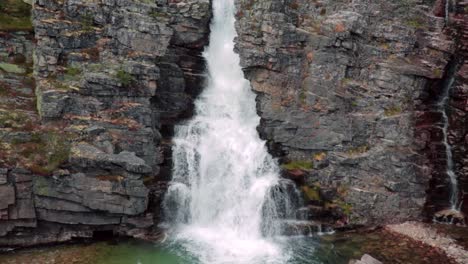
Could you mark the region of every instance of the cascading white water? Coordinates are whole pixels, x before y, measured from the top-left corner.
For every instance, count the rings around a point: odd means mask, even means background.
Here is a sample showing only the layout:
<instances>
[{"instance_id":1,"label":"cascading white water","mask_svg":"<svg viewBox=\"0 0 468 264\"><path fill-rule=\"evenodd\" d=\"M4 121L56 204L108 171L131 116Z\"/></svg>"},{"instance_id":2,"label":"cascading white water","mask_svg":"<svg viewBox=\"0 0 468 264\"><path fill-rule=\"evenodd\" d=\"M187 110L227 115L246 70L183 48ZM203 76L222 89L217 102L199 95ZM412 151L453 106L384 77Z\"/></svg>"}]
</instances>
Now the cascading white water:
<instances>
[{"instance_id":1,"label":"cascading white water","mask_svg":"<svg viewBox=\"0 0 468 264\"><path fill-rule=\"evenodd\" d=\"M186 250L195 255L203 263L285 263L287 256L279 246L266 237L278 234L276 202L271 200L279 199L283 207L289 207L288 196L282 192L277 192L271 196L279 181L277 164L268 153L264 142L259 137L256 128L260 122L256 112L255 96L243 75L238 56L234 51L235 25L235 9L234 0L213 0L214 17L211 26L210 44L204 53L208 68L209 77L207 85L195 104L195 115L192 120L176 127L173 151L173 178L164 201L166 219L175 229L176 240L188 242L183 244Z\"/></svg>"},{"instance_id":2,"label":"cascading white water","mask_svg":"<svg viewBox=\"0 0 468 264\"><path fill-rule=\"evenodd\" d=\"M443 135L443 143L445 147L446 155L446 172L449 178L450 182L450 201L451 209L455 210L459 210L458 191L458 184L457 177L454 171L454 165L452 152L452 148L448 141L448 135L449 119L447 114L447 110L450 93L452 87L454 82L454 78L452 77L446 87L440 101L438 105L440 110L442 114L443 128L442 127Z\"/></svg>"}]
</instances>

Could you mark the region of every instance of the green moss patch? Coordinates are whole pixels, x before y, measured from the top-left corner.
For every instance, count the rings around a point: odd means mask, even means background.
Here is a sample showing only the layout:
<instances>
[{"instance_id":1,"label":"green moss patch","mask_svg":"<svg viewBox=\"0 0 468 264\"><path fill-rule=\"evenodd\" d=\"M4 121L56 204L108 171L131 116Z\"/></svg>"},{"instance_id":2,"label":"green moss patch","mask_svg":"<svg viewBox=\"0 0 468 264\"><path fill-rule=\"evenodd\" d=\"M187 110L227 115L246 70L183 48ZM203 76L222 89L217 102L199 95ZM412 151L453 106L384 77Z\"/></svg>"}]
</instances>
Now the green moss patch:
<instances>
[{"instance_id":1,"label":"green moss patch","mask_svg":"<svg viewBox=\"0 0 468 264\"><path fill-rule=\"evenodd\" d=\"M134 80L133 76L129 73L123 70L124 69L119 69L121 70L117 71L116 76L115 76L118 80L123 86L128 86L134 82Z\"/></svg>"},{"instance_id":2,"label":"green moss patch","mask_svg":"<svg viewBox=\"0 0 468 264\"><path fill-rule=\"evenodd\" d=\"M27 73L26 72L26 70L22 68L21 69L18 65L6 63L0 63L0 69L8 73L21 74Z\"/></svg>"},{"instance_id":3,"label":"green moss patch","mask_svg":"<svg viewBox=\"0 0 468 264\"><path fill-rule=\"evenodd\" d=\"M69 135L54 131L46 131L48 132L35 133L29 142L13 142L19 154L25 159L29 169L35 173L42 175L49 175L67 161L69 157L71 148L69 140Z\"/></svg>"},{"instance_id":4,"label":"green moss patch","mask_svg":"<svg viewBox=\"0 0 468 264\"><path fill-rule=\"evenodd\" d=\"M346 153L351 156L353 156L360 155L369 151L370 149L371 148L367 145L363 145L361 146L355 147L347 150Z\"/></svg>"},{"instance_id":5,"label":"green moss patch","mask_svg":"<svg viewBox=\"0 0 468 264\"><path fill-rule=\"evenodd\" d=\"M0 31L32 31L33 29L31 18L31 5L28 4L21 0L2 0L0 3Z\"/></svg>"},{"instance_id":6,"label":"green moss patch","mask_svg":"<svg viewBox=\"0 0 468 264\"><path fill-rule=\"evenodd\" d=\"M29 117L25 114L21 112L13 111L4 109L0 109L0 128L21 128L30 123L31 121Z\"/></svg>"},{"instance_id":7,"label":"green moss patch","mask_svg":"<svg viewBox=\"0 0 468 264\"><path fill-rule=\"evenodd\" d=\"M344 215L348 217L351 215L353 207L352 206L352 205L341 200L334 200L334 201L330 203L326 203L325 207L328 208L336 208L336 207L340 208Z\"/></svg>"},{"instance_id":8,"label":"green moss patch","mask_svg":"<svg viewBox=\"0 0 468 264\"><path fill-rule=\"evenodd\" d=\"M282 168L288 170L297 170L295 169L304 170L309 170L313 169L313 162L307 161L292 161L288 163L282 165Z\"/></svg>"},{"instance_id":9,"label":"green moss patch","mask_svg":"<svg viewBox=\"0 0 468 264\"><path fill-rule=\"evenodd\" d=\"M423 29L427 28L426 22L421 19L417 19L418 18L414 19L409 19L405 21L405 24L409 27L411 27L417 29Z\"/></svg>"},{"instance_id":10,"label":"green moss patch","mask_svg":"<svg viewBox=\"0 0 468 264\"><path fill-rule=\"evenodd\" d=\"M402 108L400 106L394 105L388 108L384 111L384 115L387 117L394 116L398 115L402 113Z\"/></svg>"},{"instance_id":11,"label":"green moss patch","mask_svg":"<svg viewBox=\"0 0 468 264\"><path fill-rule=\"evenodd\" d=\"M320 201L321 199L320 195L319 188L314 186L302 186L301 189L307 202L310 201Z\"/></svg>"},{"instance_id":12,"label":"green moss patch","mask_svg":"<svg viewBox=\"0 0 468 264\"><path fill-rule=\"evenodd\" d=\"M168 14L158 11L154 10L150 12L149 15L150 16L155 19L162 18L168 18Z\"/></svg>"}]
</instances>

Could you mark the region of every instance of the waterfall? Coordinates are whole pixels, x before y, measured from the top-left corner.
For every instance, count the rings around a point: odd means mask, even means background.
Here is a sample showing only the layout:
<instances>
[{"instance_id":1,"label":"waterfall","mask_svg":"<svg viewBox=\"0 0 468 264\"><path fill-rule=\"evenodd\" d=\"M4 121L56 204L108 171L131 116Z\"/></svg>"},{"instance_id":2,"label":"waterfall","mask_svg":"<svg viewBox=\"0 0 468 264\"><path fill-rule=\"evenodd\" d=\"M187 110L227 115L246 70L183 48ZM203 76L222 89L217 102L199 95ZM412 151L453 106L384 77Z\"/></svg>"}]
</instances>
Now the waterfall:
<instances>
[{"instance_id":1,"label":"waterfall","mask_svg":"<svg viewBox=\"0 0 468 264\"><path fill-rule=\"evenodd\" d=\"M213 18L211 26L210 44L203 54L207 62L208 80L204 90L195 103L195 116L187 122L176 126L173 150L173 177L164 200L165 220L176 230L172 233L178 241L185 241L184 246L186 250L194 254L203 263L284 263L287 256L272 237L279 234L280 230L279 218L287 217L283 211L290 212L288 197L279 177L279 170L275 160L269 154L256 129L260 121L256 111L255 94L251 91L249 82L244 78L239 57L234 51L235 25L235 0L213 0Z\"/></svg>"},{"instance_id":2,"label":"waterfall","mask_svg":"<svg viewBox=\"0 0 468 264\"><path fill-rule=\"evenodd\" d=\"M452 0L445 0L445 24L448 25L449 21L450 9L449 11L450 7L450 1Z\"/></svg>"},{"instance_id":3,"label":"waterfall","mask_svg":"<svg viewBox=\"0 0 468 264\"><path fill-rule=\"evenodd\" d=\"M450 201L451 209L455 210L459 210L458 191L458 184L457 177L454 171L454 164L453 159L452 148L448 141L448 136L449 120L447 110L449 106L450 92L454 82L454 77L452 76L448 81L445 88L441 98L438 104L438 106L442 114L443 128L443 143L445 147L446 155L446 172L449 178L450 182Z\"/></svg>"}]
</instances>

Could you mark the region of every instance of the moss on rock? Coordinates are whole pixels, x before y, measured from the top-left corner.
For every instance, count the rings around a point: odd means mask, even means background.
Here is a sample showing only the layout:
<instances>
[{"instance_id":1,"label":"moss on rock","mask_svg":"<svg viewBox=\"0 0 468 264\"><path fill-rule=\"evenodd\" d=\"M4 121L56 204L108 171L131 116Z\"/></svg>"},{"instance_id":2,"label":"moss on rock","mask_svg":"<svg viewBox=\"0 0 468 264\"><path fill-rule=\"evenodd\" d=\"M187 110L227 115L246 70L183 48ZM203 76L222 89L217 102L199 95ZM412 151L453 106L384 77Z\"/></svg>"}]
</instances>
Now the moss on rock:
<instances>
[{"instance_id":1,"label":"moss on rock","mask_svg":"<svg viewBox=\"0 0 468 264\"><path fill-rule=\"evenodd\" d=\"M0 4L0 31L32 31L33 29L31 18L31 5L21 0L3 0Z\"/></svg>"},{"instance_id":2,"label":"moss on rock","mask_svg":"<svg viewBox=\"0 0 468 264\"><path fill-rule=\"evenodd\" d=\"M314 162L302 160L297 160L299 161L292 161L288 163L282 165L282 168L288 170L297 170L295 169L302 170L310 170L314 168L313 163Z\"/></svg>"}]
</instances>

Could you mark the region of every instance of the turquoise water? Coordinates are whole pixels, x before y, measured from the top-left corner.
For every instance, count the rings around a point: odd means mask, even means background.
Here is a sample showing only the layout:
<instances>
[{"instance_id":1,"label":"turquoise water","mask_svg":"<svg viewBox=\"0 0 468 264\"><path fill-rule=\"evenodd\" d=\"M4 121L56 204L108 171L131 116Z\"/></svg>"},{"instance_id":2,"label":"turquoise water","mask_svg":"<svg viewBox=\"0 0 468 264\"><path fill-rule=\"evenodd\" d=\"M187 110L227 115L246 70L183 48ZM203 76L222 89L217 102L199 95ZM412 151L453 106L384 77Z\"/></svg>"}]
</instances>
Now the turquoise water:
<instances>
[{"instance_id":1,"label":"turquoise water","mask_svg":"<svg viewBox=\"0 0 468 264\"><path fill-rule=\"evenodd\" d=\"M96 264L189 264L196 264L200 263L197 257L186 251L182 245L170 242L157 246L149 244L127 242L113 246L109 244L110 249L107 253L96 259ZM334 251L333 247L321 244L318 238L299 237L295 238L286 238L276 242L284 245L286 251L290 253L289 255L294 256L287 263L302 264L320 264L335 263L333 264L347 263L350 256L341 255Z\"/></svg>"},{"instance_id":2,"label":"turquoise water","mask_svg":"<svg viewBox=\"0 0 468 264\"><path fill-rule=\"evenodd\" d=\"M422 245L411 240L382 231L373 231L364 233L355 232L311 237L299 237L279 238L274 242L283 245L283 249L291 258L284 262L276 262L280 264L346 264L352 259L359 259L364 254L369 254L385 263L431 264L436 263L443 263L448 264L453 263L446 256L430 247ZM6 253L0 253L0 264L7 264L197 264L201 263L198 257L187 251L183 241L174 242L168 241L162 244L146 243L133 240L114 242L101 242L82 244L62 245L20 250ZM277 263L259 261L254 264L268 264ZM234 264L252 264L239 261Z\"/></svg>"},{"instance_id":3,"label":"turquoise water","mask_svg":"<svg viewBox=\"0 0 468 264\"><path fill-rule=\"evenodd\" d=\"M196 264L201 263L198 258L185 250L185 246L179 242L167 242L161 245L132 241L126 241L118 243L101 242L89 244L67 245L30 249L17 251L4 254L0 254L0 263L5 264L27 263L32 264L66 264L70 263L77 264ZM297 237L299 238L285 238L281 241L275 242L285 245L285 250L294 257L287 262L297 264L336 264L347 263L348 256L340 256L334 252L333 247L325 247L318 238ZM273 262L261 262L260 260L259 264L269 264ZM252 264L239 262L238 264Z\"/></svg>"}]
</instances>

